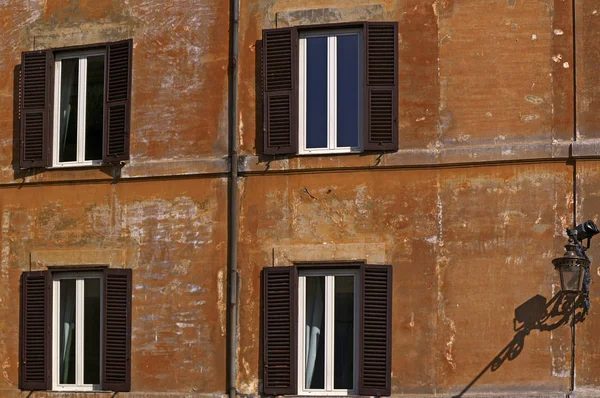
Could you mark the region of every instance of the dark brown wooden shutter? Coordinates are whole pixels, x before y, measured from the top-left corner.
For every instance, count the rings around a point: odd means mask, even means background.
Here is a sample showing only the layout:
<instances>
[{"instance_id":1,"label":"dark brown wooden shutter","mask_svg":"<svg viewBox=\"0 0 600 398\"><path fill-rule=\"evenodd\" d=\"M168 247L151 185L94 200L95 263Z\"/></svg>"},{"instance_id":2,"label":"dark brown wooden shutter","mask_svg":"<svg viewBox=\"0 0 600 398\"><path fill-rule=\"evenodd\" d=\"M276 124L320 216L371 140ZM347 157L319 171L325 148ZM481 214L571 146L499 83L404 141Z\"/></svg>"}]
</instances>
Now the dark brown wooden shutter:
<instances>
[{"instance_id":1,"label":"dark brown wooden shutter","mask_svg":"<svg viewBox=\"0 0 600 398\"><path fill-rule=\"evenodd\" d=\"M362 291L360 333L359 342L359 376L358 391L359 395L368 395L372 396L391 395L391 348L392 290L392 267L387 265L361 265L361 273Z\"/></svg>"},{"instance_id":2,"label":"dark brown wooden shutter","mask_svg":"<svg viewBox=\"0 0 600 398\"><path fill-rule=\"evenodd\" d=\"M131 381L131 313L132 291L132 269L105 269L103 328L102 389L122 392L130 391Z\"/></svg>"},{"instance_id":3,"label":"dark brown wooden shutter","mask_svg":"<svg viewBox=\"0 0 600 398\"><path fill-rule=\"evenodd\" d=\"M364 151L394 151L398 149L398 128L397 124L398 114L398 69L397 22L373 22L366 24L366 80L365 117Z\"/></svg>"},{"instance_id":4,"label":"dark brown wooden shutter","mask_svg":"<svg viewBox=\"0 0 600 398\"><path fill-rule=\"evenodd\" d=\"M297 290L297 275L295 267L270 267L263 270L263 333L264 339L263 344L264 352L263 356L264 370L263 375L264 393L270 395L297 394L297 310L296 306Z\"/></svg>"},{"instance_id":5,"label":"dark brown wooden shutter","mask_svg":"<svg viewBox=\"0 0 600 398\"><path fill-rule=\"evenodd\" d=\"M296 154L298 150L298 138L297 123L298 117L297 102L298 60L297 56L298 46L297 30L292 28L275 29L263 30L262 55L263 67L263 110L264 154L271 155Z\"/></svg>"},{"instance_id":6,"label":"dark brown wooden shutter","mask_svg":"<svg viewBox=\"0 0 600 398\"><path fill-rule=\"evenodd\" d=\"M106 81L105 87L104 128L104 155L103 162L108 163L115 163L129 159L131 96L132 64L132 40L127 40L107 44Z\"/></svg>"},{"instance_id":7,"label":"dark brown wooden shutter","mask_svg":"<svg viewBox=\"0 0 600 398\"><path fill-rule=\"evenodd\" d=\"M20 358L19 389L24 390L42 390L51 389L51 302L51 278L48 271L35 271L33 272L24 272L21 277L21 319L20 342Z\"/></svg>"},{"instance_id":8,"label":"dark brown wooden shutter","mask_svg":"<svg viewBox=\"0 0 600 398\"><path fill-rule=\"evenodd\" d=\"M21 65L21 88L20 153L19 163L21 168L45 167L49 152L50 146L49 136L51 127L51 116L50 95L53 66L52 51L39 51L22 52Z\"/></svg>"}]
</instances>

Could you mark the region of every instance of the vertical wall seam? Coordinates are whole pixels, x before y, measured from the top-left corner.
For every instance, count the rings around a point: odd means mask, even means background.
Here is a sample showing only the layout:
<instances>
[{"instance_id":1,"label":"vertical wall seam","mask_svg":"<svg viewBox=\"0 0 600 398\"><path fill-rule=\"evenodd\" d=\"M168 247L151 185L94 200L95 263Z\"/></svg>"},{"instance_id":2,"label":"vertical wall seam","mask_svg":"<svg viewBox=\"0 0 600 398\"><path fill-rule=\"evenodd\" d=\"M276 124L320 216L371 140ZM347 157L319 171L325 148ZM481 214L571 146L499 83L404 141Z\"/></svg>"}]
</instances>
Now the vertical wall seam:
<instances>
[{"instance_id":1,"label":"vertical wall seam","mask_svg":"<svg viewBox=\"0 0 600 398\"><path fill-rule=\"evenodd\" d=\"M577 51L576 18L576 0L572 0L572 43L573 59L572 58L573 69L573 142L577 141L578 136L577 121L578 112L577 87ZM576 345L576 328L575 319L573 318L571 329L571 360L570 395L575 391L576 385L575 376L576 378L576 366L575 357L576 353L575 349ZM573 158L573 227L577 226L577 209L578 205L577 200L577 159ZM570 154L572 157L572 149ZM574 313L572 317L576 317Z\"/></svg>"},{"instance_id":2,"label":"vertical wall seam","mask_svg":"<svg viewBox=\"0 0 600 398\"><path fill-rule=\"evenodd\" d=\"M239 0L231 0L230 7L230 38L228 92L229 171L228 186L228 291L229 298L228 305L227 350L227 389L230 398L235 398L237 394L237 381L238 319L238 280L237 261L239 202L238 187L238 151L239 147L238 116L238 59L239 13Z\"/></svg>"}]
</instances>

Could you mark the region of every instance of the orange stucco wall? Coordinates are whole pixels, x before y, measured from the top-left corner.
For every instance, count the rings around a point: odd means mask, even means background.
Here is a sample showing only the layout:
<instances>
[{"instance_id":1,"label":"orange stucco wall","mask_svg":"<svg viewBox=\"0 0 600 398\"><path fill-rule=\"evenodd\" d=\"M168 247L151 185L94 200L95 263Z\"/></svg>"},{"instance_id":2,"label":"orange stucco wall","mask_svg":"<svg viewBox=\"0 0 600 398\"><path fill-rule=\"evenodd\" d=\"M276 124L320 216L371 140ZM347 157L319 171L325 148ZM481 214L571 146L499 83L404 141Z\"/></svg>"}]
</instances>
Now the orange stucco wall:
<instances>
[{"instance_id":1,"label":"orange stucco wall","mask_svg":"<svg viewBox=\"0 0 600 398\"><path fill-rule=\"evenodd\" d=\"M263 267L285 265L297 260L328 261L361 259L394 266L393 307L392 394L400 396L451 396L458 393L563 397L570 385L571 331L555 313L527 335L519 334L520 310L553 303L559 282L550 260L562 254L566 227L589 218L600 223L598 119L598 76L600 8L594 1L531 0L303 0L240 0L239 29L237 135L240 145L238 260L239 282L236 383L239 395L261 395L260 272ZM26 397L18 388L19 278L22 272L54 265L102 264L133 269L132 391L120 397L220 395L227 393L227 287L229 135L229 98L230 3L223 0L0 0L0 389L0 397ZM397 21L399 25L399 152L380 154L267 158L262 155L262 102L260 88L261 30L280 26L363 20ZM19 171L16 77L22 51L127 39L134 39L130 160L122 167ZM599 296L596 282L592 285L592 311L577 327L577 385L581 393L596 397L600 388ZM600 256L595 239L590 250L594 283L600 278L594 259ZM52 393L33 393L33 397L60 396Z\"/></svg>"}]
</instances>

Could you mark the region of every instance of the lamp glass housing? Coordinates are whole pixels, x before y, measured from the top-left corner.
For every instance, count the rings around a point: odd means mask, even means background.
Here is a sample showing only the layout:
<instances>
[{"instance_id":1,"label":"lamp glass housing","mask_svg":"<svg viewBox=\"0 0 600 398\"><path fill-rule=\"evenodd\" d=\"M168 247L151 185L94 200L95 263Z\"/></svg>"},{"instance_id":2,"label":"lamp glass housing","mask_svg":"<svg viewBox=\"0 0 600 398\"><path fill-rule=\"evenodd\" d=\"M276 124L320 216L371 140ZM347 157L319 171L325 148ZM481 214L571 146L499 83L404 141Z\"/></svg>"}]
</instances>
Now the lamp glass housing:
<instances>
[{"instance_id":1,"label":"lamp glass housing","mask_svg":"<svg viewBox=\"0 0 600 398\"><path fill-rule=\"evenodd\" d=\"M567 292L578 293L582 291L584 275L584 267L578 266L563 266L559 268L561 287L562 291Z\"/></svg>"}]
</instances>

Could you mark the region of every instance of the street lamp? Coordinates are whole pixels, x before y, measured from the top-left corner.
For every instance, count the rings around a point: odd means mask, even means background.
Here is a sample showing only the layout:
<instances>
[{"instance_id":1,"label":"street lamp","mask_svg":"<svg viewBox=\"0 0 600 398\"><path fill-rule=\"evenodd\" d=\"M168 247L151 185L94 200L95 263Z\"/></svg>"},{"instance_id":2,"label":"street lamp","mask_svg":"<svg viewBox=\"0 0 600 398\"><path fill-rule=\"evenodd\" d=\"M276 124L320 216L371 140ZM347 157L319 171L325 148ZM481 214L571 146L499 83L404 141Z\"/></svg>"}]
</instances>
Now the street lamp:
<instances>
[{"instance_id":1,"label":"street lamp","mask_svg":"<svg viewBox=\"0 0 600 398\"><path fill-rule=\"evenodd\" d=\"M580 256L576 253L577 249L577 243L571 238L569 238L569 242L565 246L565 252L563 256L555 259L552 261L555 267L559 272L560 276L561 288L563 292L580 294L582 290L585 271L586 267L589 267L590 261L585 258Z\"/></svg>"},{"instance_id":2,"label":"street lamp","mask_svg":"<svg viewBox=\"0 0 600 398\"><path fill-rule=\"evenodd\" d=\"M571 294L576 297L583 293L583 316L588 313L590 308L589 293L589 286L591 282L590 267L590 261L585 252L590 246L590 242L592 237L600 232L594 221L588 220L572 229L567 227L567 233L569 240L565 247L566 251L562 257L557 258L552 261L555 267L559 272L562 292ZM573 306L573 316L571 324L571 376L570 391L572 394L575 390L575 334L577 319L575 312L577 308ZM586 246L582 246L582 241L587 239Z\"/></svg>"},{"instance_id":3,"label":"street lamp","mask_svg":"<svg viewBox=\"0 0 600 398\"><path fill-rule=\"evenodd\" d=\"M590 261L585 252L590 246L590 241L592 237L600 232L594 221L589 220L572 229L567 227L567 233L569 237L569 241L565 246L566 251L562 257L557 258L552 261L556 269L559 271L561 284L561 288L563 292L579 294L583 292L586 296L589 292L589 282L584 283L585 275L589 276L589 271ZM580 243L587 238L586 248Z\"/></svg>"}]
</instances>

